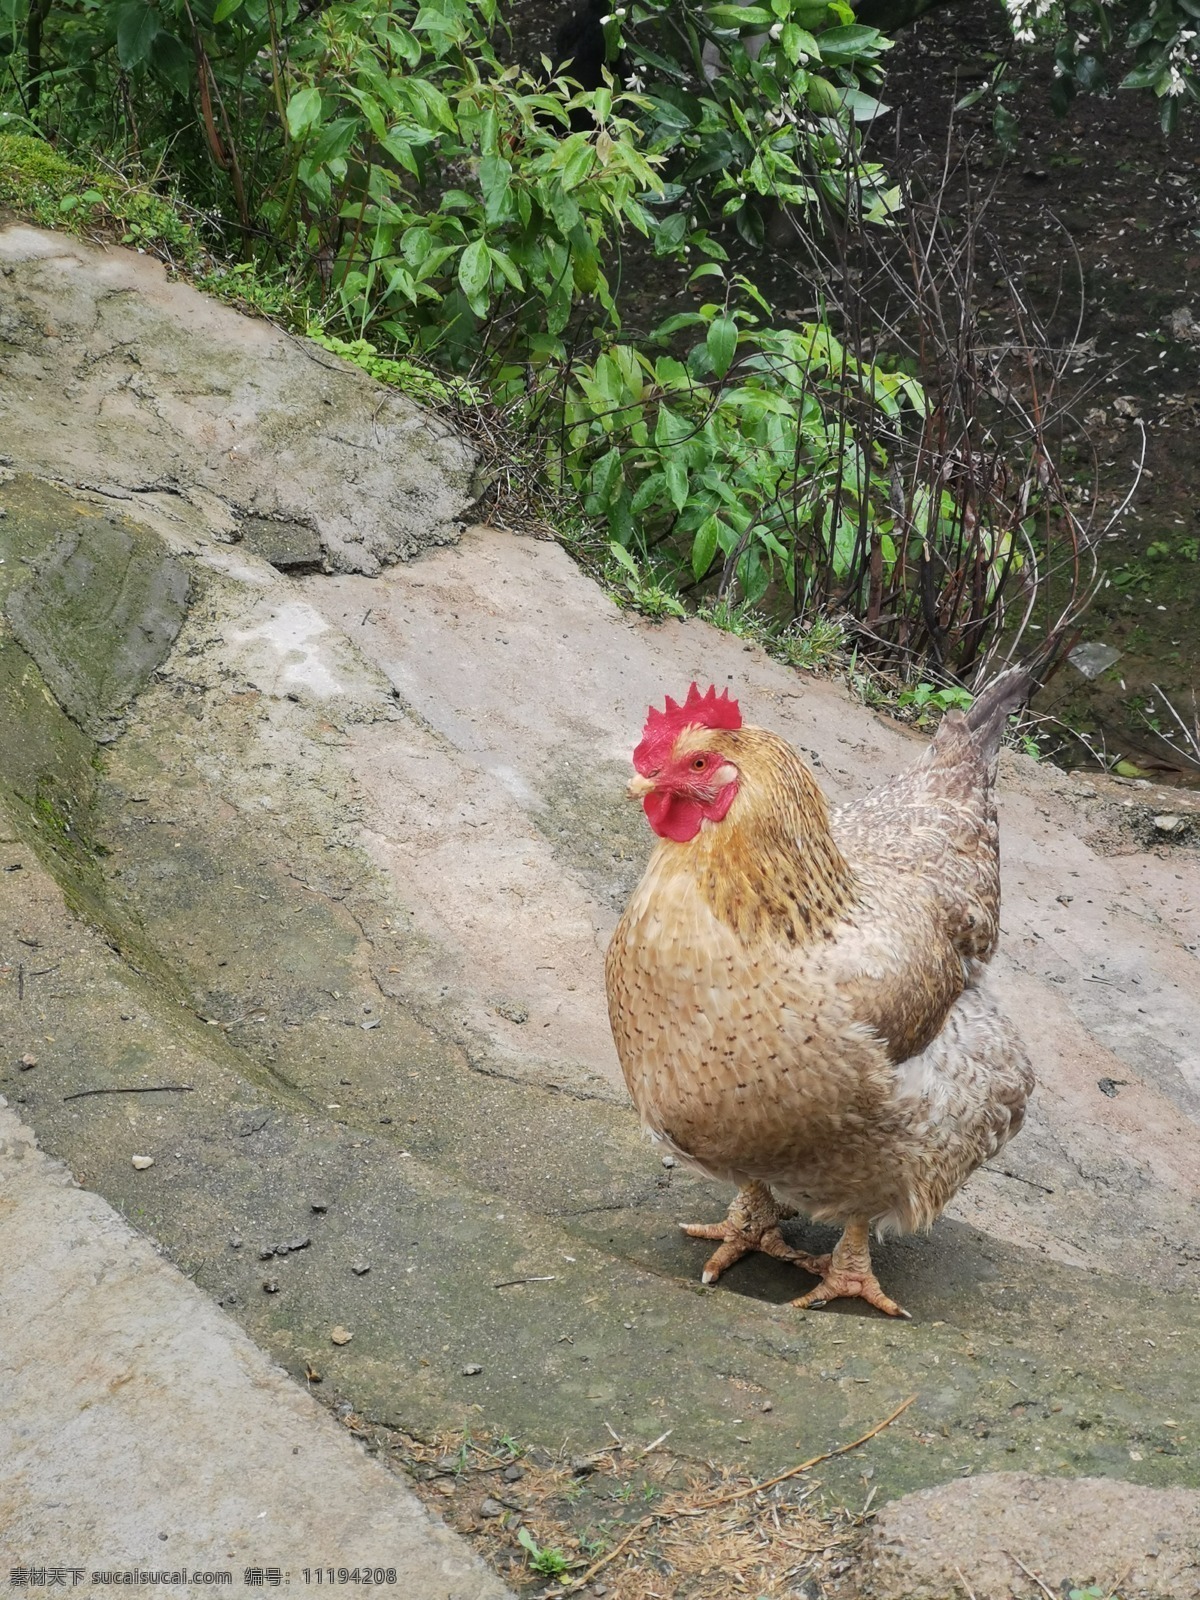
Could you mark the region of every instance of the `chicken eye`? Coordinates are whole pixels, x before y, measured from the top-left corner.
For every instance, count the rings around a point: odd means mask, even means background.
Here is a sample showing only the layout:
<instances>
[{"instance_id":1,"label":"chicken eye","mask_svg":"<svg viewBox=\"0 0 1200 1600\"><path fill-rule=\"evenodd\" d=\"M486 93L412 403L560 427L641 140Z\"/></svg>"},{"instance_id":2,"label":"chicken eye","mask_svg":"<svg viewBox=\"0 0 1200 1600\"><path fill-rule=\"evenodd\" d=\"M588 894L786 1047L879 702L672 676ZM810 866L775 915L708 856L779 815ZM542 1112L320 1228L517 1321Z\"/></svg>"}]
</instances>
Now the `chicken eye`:
<instances>
[{"instance_id":1,"label":"chicken eye","mask_svg":"<svg viewBox=\"0 0 1200 1600\"><path fill-rule=\"evenodd\" d=\"M704 770L708 763L706 756L698 756L692 763L693 770L698 771Z\"/></svg>"}]
</instances>

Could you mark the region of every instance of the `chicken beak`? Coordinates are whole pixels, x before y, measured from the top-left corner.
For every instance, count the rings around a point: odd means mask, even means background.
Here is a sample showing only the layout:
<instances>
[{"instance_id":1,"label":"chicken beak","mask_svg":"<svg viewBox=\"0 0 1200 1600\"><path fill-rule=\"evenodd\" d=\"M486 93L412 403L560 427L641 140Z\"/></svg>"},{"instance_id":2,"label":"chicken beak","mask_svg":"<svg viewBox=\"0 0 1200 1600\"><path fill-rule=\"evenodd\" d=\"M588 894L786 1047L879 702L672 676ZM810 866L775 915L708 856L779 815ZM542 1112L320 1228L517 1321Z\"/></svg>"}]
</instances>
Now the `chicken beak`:
<instances>
[{"instance_id":1,"label":"chicken beak","mask_svg":"<svg viewBox=\"0 0 1200 1600\"><path fill-rule=\"evenodd\" d=\"M627 799L635 800L641 800L654 791L655 785L651 779L638 775L631 779L626 790Z\"/></svg>"}]
</instances>

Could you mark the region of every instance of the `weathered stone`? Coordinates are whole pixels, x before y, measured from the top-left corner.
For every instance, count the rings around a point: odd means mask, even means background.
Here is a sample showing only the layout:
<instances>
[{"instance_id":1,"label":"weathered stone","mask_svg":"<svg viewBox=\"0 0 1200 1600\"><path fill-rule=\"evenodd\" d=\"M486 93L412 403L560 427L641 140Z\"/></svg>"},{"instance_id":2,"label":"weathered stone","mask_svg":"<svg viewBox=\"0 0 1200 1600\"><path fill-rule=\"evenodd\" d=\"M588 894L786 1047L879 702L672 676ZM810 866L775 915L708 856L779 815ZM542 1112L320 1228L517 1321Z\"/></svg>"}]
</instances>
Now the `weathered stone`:
<instances>
[{"instance_id":1,"label":"weathered stone","mask_svg":"<svg viewBox=\"0 0 1200 1600\"><path fill-rule=\"evenodd\" d=\"M47 557L35 563L29 580L9 593L5 610L15 638L37 663L49 688L73 720L93 737L104 732L106 723L127 705L161 663L179 631L187 608L189 578L181 562L166 553L158 539L120 519L76 516Z\"/></svg>"}]
</instances>

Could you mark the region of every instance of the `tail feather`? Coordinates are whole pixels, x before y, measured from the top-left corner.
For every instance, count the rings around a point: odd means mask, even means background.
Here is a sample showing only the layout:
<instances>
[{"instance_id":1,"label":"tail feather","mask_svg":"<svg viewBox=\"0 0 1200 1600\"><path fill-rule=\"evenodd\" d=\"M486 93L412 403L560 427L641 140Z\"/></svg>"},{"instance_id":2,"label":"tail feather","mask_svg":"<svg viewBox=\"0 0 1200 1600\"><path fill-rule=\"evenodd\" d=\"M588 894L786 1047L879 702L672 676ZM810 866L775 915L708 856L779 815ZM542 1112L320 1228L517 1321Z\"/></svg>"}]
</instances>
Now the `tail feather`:
<instances>
[{"instance_id":1,"label":"tail feather","mask_svg":"<svg viewBox=\"0 0 1200 1600\"><path fill-rule=\"evenodd\" d=\"M966 714L967 727L976 738L975 742L985 750L998 745L1008 717L1022 706L1037 687L1037 680L1033 671L1026 667L1008 668L987 684Z\"/></svg>"}]
</instances>

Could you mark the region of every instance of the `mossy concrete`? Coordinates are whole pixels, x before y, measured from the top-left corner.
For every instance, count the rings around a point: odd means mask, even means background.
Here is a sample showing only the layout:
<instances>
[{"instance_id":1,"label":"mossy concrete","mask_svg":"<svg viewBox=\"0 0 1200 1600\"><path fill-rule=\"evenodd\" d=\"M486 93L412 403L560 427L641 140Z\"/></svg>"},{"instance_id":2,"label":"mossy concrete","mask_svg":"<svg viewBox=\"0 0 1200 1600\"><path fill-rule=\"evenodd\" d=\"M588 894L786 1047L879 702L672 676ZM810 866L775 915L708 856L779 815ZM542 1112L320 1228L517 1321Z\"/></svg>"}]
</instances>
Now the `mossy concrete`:
<instances>
[{"instance_id":1,"label":"mossy concrete","mask_svg":"<svg viewBox=\"0 0 1200 1600\"><path fill-rule=\"evenodd\" d=\"M154 535L123 518L86 513L64 504L66 525L48 550L38 550L26 580L8 594L5 614L15 639L38 664L47 687L71 720L85 733L100 741L113 737L111 722L140 690L173 643L187 610L188 576L180 561L166 553ZM23 543L32 531L25 526Z\"/></svg>"},{"instance_id":2,"label":"mossy concrete","mask_svg":"<svg viewBox=\"0 0 1200 1600\"><path fill-rule=\"evenodd\" d=\"M872 1481L886 1498L957 1473L1036 1465L1046 1471L1108 1473L1151 1485L1194 1481L1200 1420L1200 1306L1193 1290L1077 1267L951 1219L932 1238L883 1245L878 1265L919 1319L902 1327L845 1307L802 1317L787 1306L798 1277L769 1260L747 1262L715 1291L692 1282L700 1258L675 1227L677 1217L713 1215L722 1198L649 1153L619 1092L585 1060L514 1072L507 1037L543 1020L529 992L493 1002L492 1038L445 978L455 969L403 878L371 858L372 784L346 757L383 739L407 794L417 748L445 751L446 739L302 600L231 575L217 546L211 562L191 562L190 608L171 652L128 710L122 736L98 753L79 744L76 765L88 775L88 873L99 876L107 940L66 924L30 848L14 841L0 887L18 896L29 958L1 1086L54 1152L149 1233L296 1376L320 1370L323 1395L346 1397L372 1418L421 1431L463 1425L586 1450L609 1423L627 1438L670 1436L679 1452L770 1469L859 1433L911 1393L918 1403L871 1448ZM645 849L619 802L616 764L591 768L572 751L551 763L532 836L604 905L618 906ZM29 551L37 492L53 510L38 524L60 544L67 496L10 484L11 525ZM151 947L173 985L135 972L111 949ZM837 1494L855 1494L863 1463L848 1457L825 1470ZM80 506L73 548L112 525ZM64 714L40 694L22 714L57 724ZM71 888L71 861L52 849L42 859ZM156 1092L69 1097L93 1089L153 1087ZM354 1330L350 1345L328 1345L335 1324ZM153 1169L133 1170L132 1153L153 1154ZM27 1047L39 1056L35 1070L15 1065Z\"/></svg>"}]
</instances>

